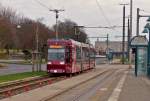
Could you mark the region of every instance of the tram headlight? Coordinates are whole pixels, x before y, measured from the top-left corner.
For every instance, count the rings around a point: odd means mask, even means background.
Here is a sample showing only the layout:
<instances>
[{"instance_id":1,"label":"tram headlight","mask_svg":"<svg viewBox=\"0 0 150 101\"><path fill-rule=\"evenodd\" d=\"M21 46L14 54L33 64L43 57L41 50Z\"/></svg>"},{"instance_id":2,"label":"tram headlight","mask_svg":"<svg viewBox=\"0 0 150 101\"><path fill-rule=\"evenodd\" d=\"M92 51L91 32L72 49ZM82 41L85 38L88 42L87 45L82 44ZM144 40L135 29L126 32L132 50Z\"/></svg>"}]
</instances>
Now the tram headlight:
<instances>
[{"instance_id":1,"label":"tram headlight","mask_svg":"<svg viewBox=\"0 0 150 101\"><path fill-rule=\"evenodd\" d=\"M63 65L65 63L63 62L65 61L59 63Z\"/></svg>"},{"instance_id":2,"label":"tram headlight","mask_svg":"<svg viewBox=\"0 0 150 101\"><path fill-rule=\"evenodd\" d=\"M52 62L48 62L48 64L52 64Z\"/></svg>"}]
</instances>

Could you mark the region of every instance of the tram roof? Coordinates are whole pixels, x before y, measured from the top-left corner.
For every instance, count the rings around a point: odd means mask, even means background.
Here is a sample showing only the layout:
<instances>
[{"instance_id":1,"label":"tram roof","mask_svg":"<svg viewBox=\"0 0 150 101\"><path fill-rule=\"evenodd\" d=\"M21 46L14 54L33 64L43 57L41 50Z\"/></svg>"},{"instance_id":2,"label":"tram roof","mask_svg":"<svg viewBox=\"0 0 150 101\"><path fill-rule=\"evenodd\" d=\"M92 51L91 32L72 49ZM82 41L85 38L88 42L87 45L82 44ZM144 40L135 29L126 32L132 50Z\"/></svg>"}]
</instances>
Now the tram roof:
<instances>
[{"instance_id":1,"label":"tram roof","mask_svg":"<svg viewBox=\"0 0 150 101\"><path fill-rule=\"evenodd\" d=\"M66 39L58 39L60 40L52 39L48 39L47 43L48 41L48 43L55 42L53 43L57 42L67 44L67 43L70 44L79 46L86 47L94 48L93 45L83 43L76 41L72 39L64 40Z\"/></svg>"}]
</instances>

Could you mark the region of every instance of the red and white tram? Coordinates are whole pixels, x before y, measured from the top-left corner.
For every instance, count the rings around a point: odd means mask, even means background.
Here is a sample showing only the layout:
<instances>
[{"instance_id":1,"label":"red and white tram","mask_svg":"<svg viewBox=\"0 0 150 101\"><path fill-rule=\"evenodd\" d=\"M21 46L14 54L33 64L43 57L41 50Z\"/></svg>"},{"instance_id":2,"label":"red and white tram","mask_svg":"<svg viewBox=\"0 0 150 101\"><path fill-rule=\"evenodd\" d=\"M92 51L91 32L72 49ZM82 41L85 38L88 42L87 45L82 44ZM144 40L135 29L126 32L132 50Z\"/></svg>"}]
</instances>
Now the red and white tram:
<instances>
[{"instance_id":1,"label":"red and white tram","mask_svg":"<svg viewBox=\"0 0 150 101\"><path fill-rule=\"evenodd\" d=\"M73 40L49 40L47 41L48 49L48 55L47 72L50 74L59 74L63 73L66 74L70 74L84 71L85 70L91 69L95 67L95 50L93 46L88 44L81 43Z\"/></svg>"}]
</instances>

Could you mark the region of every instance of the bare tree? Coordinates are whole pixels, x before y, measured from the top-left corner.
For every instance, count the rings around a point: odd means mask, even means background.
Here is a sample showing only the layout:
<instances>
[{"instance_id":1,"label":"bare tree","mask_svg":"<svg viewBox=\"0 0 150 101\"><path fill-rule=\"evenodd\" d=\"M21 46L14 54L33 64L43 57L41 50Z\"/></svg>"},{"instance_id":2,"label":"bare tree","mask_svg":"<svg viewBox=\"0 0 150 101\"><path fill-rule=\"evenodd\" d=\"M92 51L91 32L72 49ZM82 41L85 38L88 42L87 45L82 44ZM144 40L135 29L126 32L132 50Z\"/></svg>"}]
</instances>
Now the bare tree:
<instances>
[{"instance_id":1,"label":"bare tree","mask_svg":"<svg viewBox=\"0 0 150 101\"><path fill-rule=\"evenodd\" d=\"M78 30L78 32L79 36L75 35L75 26L77 26L77 23L74 22L70 20L67 19L63 22L58 22L58 28L59 36L58 34L59 38L68 39L70 38L78 41L83 42L85 43L87 38L87 34L85 33L84 29L77 28L76 30ZM52 28L54 32L54 30L56 25L55 24Z\"/></svg>"},{"instance_id":2,"label":"bare tree","mask_svg":"<svg viewBox=\"0 0 150 101\"><path fill-rule=\"evenodd\" d=\"M12 29L13 31L12 27L13 28L11 23L10 25L10 22L6 19L2 17L0 17L0 38L1 48L3 48L7 49L7 53L9 54L9 49L13 47L14 45L13 38Z\"/></svg>"}]
</instances>

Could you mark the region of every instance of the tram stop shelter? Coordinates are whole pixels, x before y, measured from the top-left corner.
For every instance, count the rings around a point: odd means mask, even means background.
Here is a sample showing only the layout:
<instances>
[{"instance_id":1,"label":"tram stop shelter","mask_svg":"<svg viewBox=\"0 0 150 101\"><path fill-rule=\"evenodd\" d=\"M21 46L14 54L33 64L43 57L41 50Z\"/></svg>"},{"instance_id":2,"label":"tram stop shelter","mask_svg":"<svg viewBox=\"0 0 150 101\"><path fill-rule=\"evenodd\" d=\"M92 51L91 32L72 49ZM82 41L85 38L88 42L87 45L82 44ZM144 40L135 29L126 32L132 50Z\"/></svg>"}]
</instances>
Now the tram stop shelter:
<instances>
[{"instance_id":1,"label":"tram stop shelter","mask_svg":"<svg viewBox=\"0 0 150 101\"><path fill-rule=\"evenodd\" d=\"M135 54L135 76L146 75L147 75L147 70L148 72L147 68L148 56L148 41L146 37L147 36L136 36L132 38L130 44L131 48L135 48L136 49Z\"/></svg>"}]
</instances>

